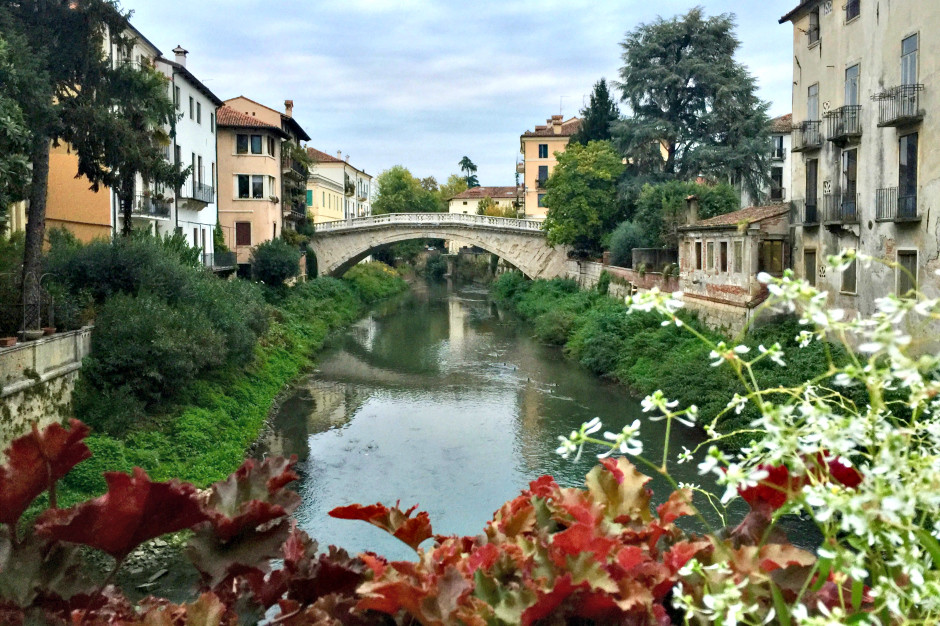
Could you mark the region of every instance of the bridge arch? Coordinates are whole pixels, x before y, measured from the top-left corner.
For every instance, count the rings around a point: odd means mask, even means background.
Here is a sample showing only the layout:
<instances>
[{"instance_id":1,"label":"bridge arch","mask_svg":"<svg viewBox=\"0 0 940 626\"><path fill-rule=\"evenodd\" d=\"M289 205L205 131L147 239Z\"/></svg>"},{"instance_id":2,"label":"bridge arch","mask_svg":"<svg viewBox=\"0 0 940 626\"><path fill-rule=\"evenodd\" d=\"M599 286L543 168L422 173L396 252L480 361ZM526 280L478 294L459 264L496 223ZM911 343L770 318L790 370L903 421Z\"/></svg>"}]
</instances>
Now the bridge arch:
<instances>
[{"instance_id":1,"label":"bridge arch","mask_svg":"<svg viewBox=\"0 0 940 626\"><path fill-rule=\"evenodd\" d=\"M549 247L539 221L460 214L432 213L392 214L317 224L309 245L315 255L321 274L339 276L375 250L400 241L422 238L454 240L478 247L503 258L531 278L552 278L565 275L567 267L567 246Z\"/></svg>"}]
</instances>

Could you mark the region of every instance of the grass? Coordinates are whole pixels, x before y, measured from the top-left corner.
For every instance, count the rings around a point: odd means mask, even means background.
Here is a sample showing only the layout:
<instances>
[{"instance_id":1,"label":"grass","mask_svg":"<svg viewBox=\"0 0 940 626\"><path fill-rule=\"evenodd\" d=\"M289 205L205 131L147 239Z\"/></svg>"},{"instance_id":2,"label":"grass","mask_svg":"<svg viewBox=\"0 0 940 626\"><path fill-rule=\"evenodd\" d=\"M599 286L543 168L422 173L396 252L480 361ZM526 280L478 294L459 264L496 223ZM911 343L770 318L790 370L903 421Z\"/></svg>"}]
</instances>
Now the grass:
<instances>
[{"instance_id":1,"label":"grass","mask_svg":"<svg viewBox=\"0 0 940 626\"><path fill-rule=\"evenodd\" d=\"M728 366L713 367L709 348L690 333L671 324L662 326L663 317L650 313L628 313L625 304L593 290L580 290L575 282L563 279L528 281L519 273L505 273L498 278L492 289L493 298L533 324L535 337L541 341L563 347L566 355L598 375L616 380L643 397L661 389L670 400L678 400L681 408L694 404L700 408L700 423L707 424L716 418L719 433L729 433L745 428L755 418L754 407L749 407L740 414L724 411L735 393L744 393L744 387ZM795 318L757 329L743 341L756 356L758 345L770 346L778 341L784 349L785 368L767 361L755 365L755 378L762 389L793 386L826 373L831 358L838 363L844 362L846 355L841 349L818 342L800 350L795 339L801 328ZM729 339L705 327L693 314L682 312L680 316L686 324L715 342ZM747 444L750 437L736 436L727 440L730 448Z\"/></svg>"},{"instance_id":2,"label":"grass","mask_svg":"<svg viewBox=\"0 0 940 626\"><path fill-rule=\"evenodd\" d=\"M329 333L350 323L362 315L367 305L405 290L407 285L394 271L381 264L365 264L350 271L345 279L319 278L290 289L272 290L268 295L270 324L254 351L253 360L244 366L231 366L189 386L182 401L164 414L147 421L148 426L131 431L122 438L93 433L86 441L95 455L74 469L60 484L60 500L67 505L101 494L107 489L101 472L110 471L130 472L134 466L141 466L155 480L179 479L204 487L227 476L244 462L246 448L257 438L275 399L284 387L310 366Z\"/></svg>"}]
</instances>

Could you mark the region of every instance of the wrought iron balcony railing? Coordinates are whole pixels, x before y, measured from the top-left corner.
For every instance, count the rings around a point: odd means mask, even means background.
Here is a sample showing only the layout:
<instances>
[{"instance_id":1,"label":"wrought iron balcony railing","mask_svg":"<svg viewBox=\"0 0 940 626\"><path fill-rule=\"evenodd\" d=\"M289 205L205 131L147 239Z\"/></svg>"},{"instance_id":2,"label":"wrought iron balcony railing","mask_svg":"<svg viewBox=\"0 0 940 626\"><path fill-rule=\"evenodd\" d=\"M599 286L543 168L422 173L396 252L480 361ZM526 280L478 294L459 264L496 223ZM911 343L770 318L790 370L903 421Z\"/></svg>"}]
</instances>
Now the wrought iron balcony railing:
<instances>
[{"instance_id":1,"label":"wrought iron balcony railing","mask_svg":"<svg viewBox=\"0 0 940 626\"><path fill-rule=\"evenodd\" d=\"M163 198L160 198L149 195L137 195L132 208L133 215L137 216L157 218L169 218L171 210L169 201Z\"/></svg>"},{"instance_id":2,"label":"wrought iron balcony railing","mask_svg":"<svg viewBox=\"0 0 940 626\"><path fill-rule=\"evenodd\" d=\"M856 141L861 137L862 133L861 115L862 109L861 105L848 105L832 110L826 114L827 123L827 136L828 140L838 143L845 143L851 141Z\"/></svg>"},{"instance_id":3,"label":"wrought iron balcony railing","mask_svg":"<svg viewBox=\"0 0 940 626\"><path fill-rule=\"evenodd\" d=\"M921 217L918 212L917 194L900 195L898 187L880 189L876 190L876 221L882 221L907 222L920 221Z\"/></svg>"},{"instance_id":4,"label":"wrought iron balcony railing","mask_svg":"<svg viewBox=\"0 0 940 626\"><path fill-rule=\"evenodd\" d=\"M859 220L858 210L859 206L859 195L856 193L842 193L835 191L831 194L825 195L823 199L823 224L830 225L857 224Z\"/></svg>"},{"instance_id":5,"label":"wrought iron balcony railing","mask_svg":"<svg viewBox=\"0 0 940 626\"><path fill-rule=\"evenodd\" d=\"M215 270L231 269L237 266L236 252L232 251L226 252L203 253L203 265L208 268Z\"/></svg>"},{"instance_id":6,"label":"wrought iron balcony railing","mask_svg":"<svg viewBox=\"0 0 940 626\"><path fill-rule=\"evenodd\" d=\"M873 95L873 99L879 101L879 118L878 127L896 127L916 124L923 120L924 114L920 107L919 95L924 88L924 84L911 84L897 86L879 94Z\"/></svg>"},{"instance_id":7,"label":"wrought iron balcony railing","mask_svg":"<svg viewBox=\"0 0 940 626\"><path fill-rule=\"evenodd\" d=\"M794 200L793 203L796 210L796 218L802 226L806 227L813 226L818 226L819 222L819 218L817 200L813 199L807 200L802 199L798 200Z\"/></svg>"},{"instance_id":8,"label":"wrought iron balcony railing","mask_svg":"<svg viewBox=\"0 0 940 626\"><path fill-rule=\"evenodd\" d=\"M536 188L539 189L545 189L547 180L547 178L537 178L536 181Z\"/></svg>"},{"instance_id":9,"label":"wrought iron balcony railing","mask_svg":"<svg viewBox=\"0 0 940 626\"><path fill-rule=\"evenodd\" d=\"M821 149L822 141L822 137L820 129L821 123L818 119L814 121L805 121L795 126L793 130L792 138L793 144L792 151L797 152L815 150Z\"/></svg>"},{"instance_id":10,"label":"wrought iron balcony railing","mask_svg":"<svg viewBox=\"0 0 940 626\"><path fill-rule=\"evenodd\" d=\"M771 186L769 194L769 199L772 201L784 201L786 198L786 189L782 187L775 187Z\"/></svg>"}]
</instances>

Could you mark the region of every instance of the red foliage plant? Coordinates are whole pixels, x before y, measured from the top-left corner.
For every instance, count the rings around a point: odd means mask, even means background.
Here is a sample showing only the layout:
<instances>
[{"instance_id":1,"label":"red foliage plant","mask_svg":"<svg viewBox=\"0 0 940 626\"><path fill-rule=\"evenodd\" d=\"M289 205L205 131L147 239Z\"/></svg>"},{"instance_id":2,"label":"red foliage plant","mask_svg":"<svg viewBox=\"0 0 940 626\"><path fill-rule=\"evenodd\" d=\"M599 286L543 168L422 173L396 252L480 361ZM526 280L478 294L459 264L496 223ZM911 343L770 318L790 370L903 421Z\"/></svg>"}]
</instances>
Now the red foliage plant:
<instances>
[{"instance_id":1,"label":"red foliage plant","mask_svg":"<svg viewBox=\"0 0 940 626\"><path fill-rule=\"evenodd\" d=\"M44 490L54 493L55 482L90 454L83 441L89 429L74 420L69 430L57 424L13 441L0 477L0 624L239 624L269 616L273 623L351 625L420 623L429 626L460 623L475 626L497 623L545 624L572 623L664 625L683 621L668 600L680 584L684 593L700 598L710 581L705 574L682 574L692 558L706 565L722 563L736 582L747 581L748 602L768 614L776 597L792 601L803 588L813 589L808 606L832 605L844 592L832 581L809 580L816 557L789 544L754 545L746 534L728 540L688 534L675 521L694 513L690 491L678 490L653 512L647 478L625 459L607 459L587 475L585 489L562 488L549 476L534 481L518 497L504 504L478 537L434 536L427 513L380 505L339 507L330 513L336 518L366 521L395 536L415 550L417 561L391 562L371 552L354 558L334 547L325 552L289 519L300 498L286 487L296 478L292 460L247 461L234 475L203 492L178 481L154 482L139 468L131 475L107 473L107 494L63 511L53 505L28 528L17 528L23 512ZM184 529L194 531L187 553L203 578L197 599L183 605L152 597L134 605L116 587L92 585L77 558L77 546L89 546L113 556L116 570L128 554L148 539ZM778 502L780 496L759 490L744 496L759 511ZM779 486L784 472L774 471L768 479ZM433 537L434 544L425 550L418 546Z\"/></svg>"}]
</instances>

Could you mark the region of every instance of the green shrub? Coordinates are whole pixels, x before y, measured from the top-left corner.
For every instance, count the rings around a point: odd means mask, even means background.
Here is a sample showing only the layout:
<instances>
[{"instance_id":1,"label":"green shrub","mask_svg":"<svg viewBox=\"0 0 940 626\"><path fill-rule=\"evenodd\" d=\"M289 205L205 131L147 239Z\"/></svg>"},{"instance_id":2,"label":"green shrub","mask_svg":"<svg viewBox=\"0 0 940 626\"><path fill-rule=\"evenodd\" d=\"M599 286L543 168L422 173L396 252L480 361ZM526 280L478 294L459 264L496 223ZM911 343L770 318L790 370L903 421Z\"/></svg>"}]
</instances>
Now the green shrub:
<instances>
[{"instance_id":1,"label":"green shrub","mask_svg":"<svg viewBox=\"0 0 940 626\"><path fill-rule=\"evenodd\" d=\"M509 304L513 304L519 300L528 290L532 284L521 272L514 271L504 273L497 277L491 288L491 296L495 301Z\"/></svg>"},{"instance_id":2,"label":"green shrub","mask_svg":"<svg viewBox=\"0 0 940 626\"><path fill-rule=\"evenodd\" d=\"M648 247L653 243L646 232L633 221L624 221L609 236L608 244L611 265L622 267L632 267L632 249Z\"/></svg>"},{"instance_id":3,"label":"green shrub","mask_svg":"<svg viewBox=\"0 0 940 626\"><path fill-rule=\"evenodd\" d=\"M425 267L425 275L428 280L435 281L439 281L443 279L447 272L447 262L443 255L437 254L431 254L428 258Z\"/></svg>"},{"instance_id":4,"label":"green shrub","mask_svg":"<svg viewBox=\"0 0 940 626\"><path fill-rule=\"evenodd\" d=\"M252 270L254 279L270 286L281 286L289 279L298 275L300 270L299 265L301 254L296 246L292 246L282 239L274 239L260 244L253 249L251 255Z\"/></svg>"},{"instance_id":5,"label":"green shrub","mask_svg":"<svg viewBox=\"0 0 940 626\"><path fill-rule=\"evenodd\" d=\"M563 310L552 310L538 317L535 321L535 336L540 342L552 345L563 346L567 342L569 337L573 331L577 320L577 315L571 311Z\"/></svg>"},{"instance_id":6,"label":"green shrub","mask_svg":"<svg viewBox=\"0 0 940 626\"><path fill-rule=\"evenodd\" d=\"M596 288L599 294L604 295L608 294L611 281L611 277L610 273L606 270L602 270L597 283Z\"/></svg>"},{"instance_id":7,"label":"green shrub","mask_svg":"<svg viewBox=\"0 0 940 626\"><path fill-rule=\"evenodd\" d=\"M383 263L377 262L359 263L347 272L342 279L351 284L363 301L367 303L373 303L405 290L407 286L396 270Z\"/></svg>"}]
</instances>

